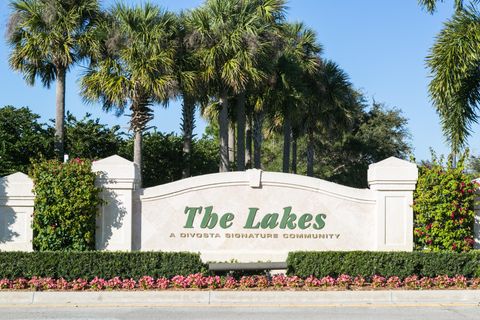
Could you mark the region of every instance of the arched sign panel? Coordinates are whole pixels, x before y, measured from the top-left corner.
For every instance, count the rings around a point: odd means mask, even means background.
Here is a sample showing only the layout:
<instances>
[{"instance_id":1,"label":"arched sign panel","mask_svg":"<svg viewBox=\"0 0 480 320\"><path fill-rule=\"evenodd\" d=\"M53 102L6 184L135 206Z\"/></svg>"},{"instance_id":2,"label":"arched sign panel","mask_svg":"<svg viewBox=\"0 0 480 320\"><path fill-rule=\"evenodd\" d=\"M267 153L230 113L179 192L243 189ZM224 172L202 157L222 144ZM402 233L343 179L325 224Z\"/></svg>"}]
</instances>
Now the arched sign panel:
<instances>
[{"instance_id":1,"label":"arched sign panel","mask_svg":"<svg viewBox=\"0 0 480 320\"><path fill-rule=\"evenodd\" d=\"M375 250L377 229L376 198L375 192L369 189L355 189L317 179L297 175L249 170L245 172L233 172L201 176L143 190L140 196L141 228L139 241L141 250L183 251L200 252L204 261L283 261L290 251L307 250Z\"/></svg>"}]
</instances>

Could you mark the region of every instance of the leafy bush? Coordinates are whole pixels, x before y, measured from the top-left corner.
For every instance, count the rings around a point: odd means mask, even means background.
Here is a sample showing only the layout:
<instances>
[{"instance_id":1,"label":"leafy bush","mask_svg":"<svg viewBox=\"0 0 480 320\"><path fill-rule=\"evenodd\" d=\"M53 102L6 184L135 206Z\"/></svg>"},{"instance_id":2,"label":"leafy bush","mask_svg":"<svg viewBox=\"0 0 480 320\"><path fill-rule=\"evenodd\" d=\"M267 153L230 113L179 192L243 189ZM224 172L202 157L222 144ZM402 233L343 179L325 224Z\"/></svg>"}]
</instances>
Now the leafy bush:
<instances>
[{"instance_id":1,"label":"leafy bush","mask_svg":"<svg viewBox=\"0 0 480 320\"><path fill-rule=\"evenodd\" d=\"M10 279L40 277L63 278L69 281L81 278L92 281L95 277L104 278L110 278L119 277L125 279L133 278L138 279L144 276L149 276L157 278L162 277L170 278L176 275L185 275L197 273L203 270L204 266L198 254L169 252L102 252L98 251L80 252L58 252L0 252L0 278L6 278Z\"/></svg>"},{"instance_id":2,"label":"leafy bush","mask_svg":"<svg viewBox=\"0 0 480 320\"><path fill-rule=\"evenodd\" d=\"M91 170L91 162L76 159L64 164L55 160L43 161L33 164L31 174L34 184L35 199L33 221L33 246L35 250L43 251L52 250L75 250L82 251L95 249L95 239L96 217L98 207L101 203L100 188L95 186L95 174Z\"/></svg>"},{"instance_id":3,"label":"leafy bush","mask_svg":"<svg viewBox=\"0 0 480 320\"><path fill-rule=\"evenodd\" d=\"M434 251L449 250L460 252L472 250L474 242L473 238L474 216L474 203L476 196L475 191L477 187L476 183L472 182L473 177L464 172L464 157L461 158L455 169L450 162L445 166L434 157L433 162L420 166L419 177L414 195L414 233L415 249L419 250L426 249Z\"/></svg>"},{"instance_id":4,"label":"leafy bush","mask_svg":"<svg viewBox=\"0 0 480 320\"><path fill-rule=\"evenodd\" d=\"M288 270L288 274L304 277L311 275L318 277L331 276L336 277L342 274L346 274L354 276L372 277L374 275L378 275L386 277L397 276L403 278L413 275L432 277L439 275L446 275L450 276L461 275L468 277L480 276L480 251L473 251L466 253L444 252L378 252L354 251L352 252L290 252L287 259Z\"/></svg>"}]
</instances>

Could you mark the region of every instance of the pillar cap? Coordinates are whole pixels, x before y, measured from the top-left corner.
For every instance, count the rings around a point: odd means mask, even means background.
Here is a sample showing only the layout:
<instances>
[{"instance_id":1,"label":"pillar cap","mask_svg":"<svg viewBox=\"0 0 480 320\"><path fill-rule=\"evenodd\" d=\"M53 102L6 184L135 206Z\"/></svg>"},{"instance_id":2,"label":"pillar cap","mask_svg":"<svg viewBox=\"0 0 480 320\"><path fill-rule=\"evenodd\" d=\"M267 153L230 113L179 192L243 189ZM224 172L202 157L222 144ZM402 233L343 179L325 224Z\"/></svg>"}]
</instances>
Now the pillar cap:
<instances>
[{"instance_id":1,"label":"pillar cap","mask_svg":"<svg viewBox=\"0 0 480 320\"><path fill-rule=\"evenodd\" d=\"M369 165L368 174L368 182L372 189L384 189L382 188L392 189L388 185L392 186L394 189L407 190L414 190L418 177L418 173L417 164L394 157L390 157L382 161Z\"/></svg>"}]
</instances>

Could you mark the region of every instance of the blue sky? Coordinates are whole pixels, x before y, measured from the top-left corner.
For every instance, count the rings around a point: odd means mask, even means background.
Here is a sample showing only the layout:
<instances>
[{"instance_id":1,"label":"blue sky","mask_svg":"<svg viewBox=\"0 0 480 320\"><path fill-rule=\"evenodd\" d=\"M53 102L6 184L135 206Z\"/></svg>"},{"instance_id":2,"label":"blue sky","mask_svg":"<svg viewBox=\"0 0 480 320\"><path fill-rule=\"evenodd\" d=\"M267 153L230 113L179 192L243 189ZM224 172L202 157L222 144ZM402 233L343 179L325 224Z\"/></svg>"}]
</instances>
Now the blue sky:
<instances>
[{"instance_id":1,"label":"blue sky","mask_svg":"<svg viewBox=\"0 0 480 320\"><path fill-rule=\"evenodd\" d=\"M453 9L453 0L440 5L438 12L433 15L428 14L417 5L417 0L289 0L288 21L303 21L317 32L318 38L324 49L324 56L338 63L349 75L355 87L365 93L368 98L402 110L404 116L409 119L408 127L412 135L412 143L417 160L430 158L429 147L433 148L437 153L448 153L448 148L444 141L439 124L439 119L431 105L427 90L429 80L428 71L425 67L425 58L433 42L443 23L451 16ZM21 75L10 70L8 64L9 49L4 38L0 42L0 105L27 106L36 113L40 114L44 122L54 118L55 86L50 89L43 88L39 82L35 87L27 87ZM82 67L76 67L67 76L66 109L81 118L87 111L108 125L119 124L127 130L128 117L124 116L117 117L102 111L100 105L85 105L79 96L77 83ZM161 132L179 132L180 114L180 103L172 102L167 109L157 106L154 119L151 124ZM202 0L151 0L172 11L192 8L201 4ZM4 36L9 13L8 0L0 0L0 35ZM474 155L480 153L480 141L474 132L470 140L470 147ZM202 134L205 123L201 120L197 120L197 134ZM130 0L125 3L141 3L145 1ZM105 6L112 4L113 0L103 1ZM479 127L474 125L474 131L479 132Z\"/></svg>"}]
</instances>

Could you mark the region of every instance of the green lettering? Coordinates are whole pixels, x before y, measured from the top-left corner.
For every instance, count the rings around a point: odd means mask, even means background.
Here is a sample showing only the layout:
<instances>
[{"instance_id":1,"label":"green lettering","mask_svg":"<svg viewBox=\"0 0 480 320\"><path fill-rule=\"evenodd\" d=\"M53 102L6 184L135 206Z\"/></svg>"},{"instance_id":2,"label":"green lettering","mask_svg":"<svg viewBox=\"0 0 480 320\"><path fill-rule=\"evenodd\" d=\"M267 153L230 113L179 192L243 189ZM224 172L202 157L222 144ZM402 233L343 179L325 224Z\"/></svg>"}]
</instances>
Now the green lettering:
<instances>
[{"instance_id":1,"label":"green lettering","mask_svg":"<svg viewBox=\"0 0 480 320\"><path fill-rule=\"evenodd\" d=\"M278 222L279 214L275 213L269 213L264 216L261 221L261 228L264 229L268 229L266 228L273 229L278 226Z\"/></svg>"},{"instance_id":2,"label":"green lettering","mask_svg":"<svg viewBox=\"0 0 480 320\"><path fill-rule=\"evenodd\" d=\"M313 215L307 213L301 216L300 217L298 223L299 228L303 230L309 228L311 224L310 221L313 219Z\"/></svg>"},{"instance_id":3,"label":"green lettering","mask_svg":"<svg viewBox=\"0 0 480 320\"><path fill-rule=\"evenodd\" d=\"M326 214L318 214L315 218L316 223L313 226L314 229L316 230L320 230L324 228L325 224L325 220L327 216Z\"/></svg>"},{"instance_id":4,"label":"green lettering","mask_svg":"<svg viewBox=\"0 0 480 320\"><path fill-rule=\"evenodd\" d=\"M184 228L193 228L193 224L195 216L197 212L200 214L202 210L202 207L188 207L188 205L185 209L184 213L187 214L187 220L185 225Z\"/></svg>"},{"instance_id":5,"label":"green lettering","mask_svg":"<svg viewBox=\"0 0 480 320\"><path fill-rule=\"evenodd\" d=\"M291 206L289 207L285 207L282 219L280 223L280 229L284 229L287 227L290 229L295 229L296 227L296 223L295 223L297 216L293 213L291 213L292 208Z\"/></svg>"},{"instance_id":6,"label":"green lettering","mask_svg":"<svg viewBox=\"0 0 480 320\"><path fill-rule=\"evenodd\" d=\"M259 222L254 226L253 224L255 220L256 213L257 213L259 209L257 208L249 208L249 211L246 223L245 224L244 229L258 229L260 225L260 222Z\"/></svg>"},{"instance_id":7,"label":"green lettering","mask_svg":"<svg viewBox=\"0 0 480 320\"><path fill-rule=\"evenodd\" d=\"M216 213L212 212L213 210L213 206L208 206L210 207L205 207L204 217L203 218L200 227L202 228L206 228L213 229L216 225L218 221L218 216Z\"/></svg>"},{"instance_id":8,"label":"green lettering","mask_svg":"<svg viewBox=\"0 0 480 320\"><path fill-rule=\"evenodd\" d=\"M233 222L232 222L234 218L234 214L230 213L225 213L221 218L219 223L221 228L226 229L232 226Z\"/></svg>"}]
</instances>

